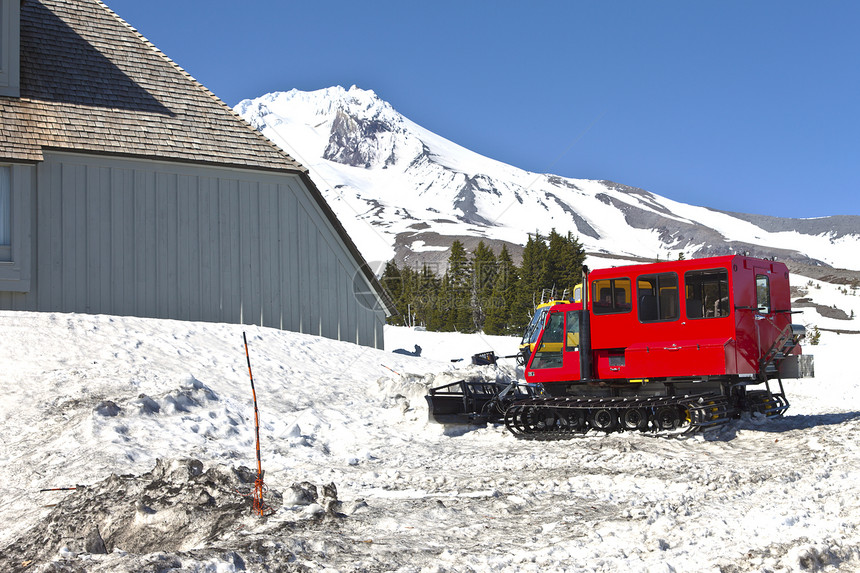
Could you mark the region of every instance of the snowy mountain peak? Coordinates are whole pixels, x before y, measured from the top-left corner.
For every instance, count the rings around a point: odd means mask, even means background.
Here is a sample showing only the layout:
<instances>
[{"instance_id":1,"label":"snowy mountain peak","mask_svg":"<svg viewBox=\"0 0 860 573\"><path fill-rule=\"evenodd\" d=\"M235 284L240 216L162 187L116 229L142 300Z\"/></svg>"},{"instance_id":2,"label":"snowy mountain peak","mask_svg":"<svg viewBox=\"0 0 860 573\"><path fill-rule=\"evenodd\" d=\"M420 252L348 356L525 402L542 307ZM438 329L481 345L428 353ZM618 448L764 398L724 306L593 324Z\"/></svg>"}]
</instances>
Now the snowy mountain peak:
<instances>
[{"instance_id":1,"label":"snowy mountain peak","mask_svg":"<svg viewBox=\"0 0 860 573\"><path fill-rule=\"evenodd\" d=\"M272 93L238 103L236 111L305 166L368 260L443 262L447 257L447 247L457 238L470 250L480 239L496 248L505 243L516 257L531 232L573 232L589 252L621 257L653 259L727 254L739 251L817 266L827 265L860 270L855 253L860 246L860 217L836 217L817 220L814 225L798 220L725 213L680 203L637 188L606 181L583 180L528 172L476 154L409 121L371 90L336 86L311 92L293 91Z\"/></svg>"},{"instance_id":2,"label":"snowy mountain peak","mask_svg":"<svg viewBox=\"0 0 860 573\"><path fill-rule=\"evenodd\" d=\"M382 109L366 109L375 113L364 115L356 114L350 107L339 107L336 111L331 127L329 141L323 155L325 159L347 165L369 168L374 167L386 167L396 162L395 149L397 145L398 136L407 137L403 128L401 118L382 113Z\"/></svg>"}]
</instances>

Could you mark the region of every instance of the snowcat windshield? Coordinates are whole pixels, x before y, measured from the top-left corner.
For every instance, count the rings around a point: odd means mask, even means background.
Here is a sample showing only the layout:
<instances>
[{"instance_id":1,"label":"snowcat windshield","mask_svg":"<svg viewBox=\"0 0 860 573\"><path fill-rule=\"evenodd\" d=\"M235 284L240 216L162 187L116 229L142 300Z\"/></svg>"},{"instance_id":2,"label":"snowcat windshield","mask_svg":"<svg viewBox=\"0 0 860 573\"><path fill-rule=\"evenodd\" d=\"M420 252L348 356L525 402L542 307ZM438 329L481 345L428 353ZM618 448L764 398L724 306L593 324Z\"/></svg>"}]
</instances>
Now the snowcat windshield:
<instances>
[{"instance_id":1,"label":"snowcat windshield","mask_svg":"<svg viewBox=\"0 0 860 573\"><path fill-rule=\"evenodd\" d=\"M547 312L547 309L542 309L535 312L524 334L521 344L530 343L530 344L535 343L545 322Z\"/></svg>"}]
</instances>

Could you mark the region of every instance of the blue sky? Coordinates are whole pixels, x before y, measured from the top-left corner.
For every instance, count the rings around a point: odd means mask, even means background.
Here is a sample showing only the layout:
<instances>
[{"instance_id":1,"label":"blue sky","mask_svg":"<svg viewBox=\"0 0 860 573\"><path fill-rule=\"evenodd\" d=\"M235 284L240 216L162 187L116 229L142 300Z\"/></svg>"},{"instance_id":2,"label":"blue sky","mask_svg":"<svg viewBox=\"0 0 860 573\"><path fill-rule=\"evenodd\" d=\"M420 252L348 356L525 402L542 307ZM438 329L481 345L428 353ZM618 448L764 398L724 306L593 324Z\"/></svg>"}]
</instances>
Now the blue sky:
<instances>
[{"instance_id":1,"label":"blue sky","mask_svg":"<svg viewBox=\"0 0 860 573\"><path fill-rule=\"evenodd\" d=\"M229 105L270 92L354 85L373 90L411 120L469 149L524 169L582 178L607 179L645 189L679 201L724 210L789 217L860 214L860 2L825 0L821 2L780 1L594 0L516 2L506 1L326 1L252 0L245 2L174 0L105 0L110 7Z\"/></svg>"}]
</instances>

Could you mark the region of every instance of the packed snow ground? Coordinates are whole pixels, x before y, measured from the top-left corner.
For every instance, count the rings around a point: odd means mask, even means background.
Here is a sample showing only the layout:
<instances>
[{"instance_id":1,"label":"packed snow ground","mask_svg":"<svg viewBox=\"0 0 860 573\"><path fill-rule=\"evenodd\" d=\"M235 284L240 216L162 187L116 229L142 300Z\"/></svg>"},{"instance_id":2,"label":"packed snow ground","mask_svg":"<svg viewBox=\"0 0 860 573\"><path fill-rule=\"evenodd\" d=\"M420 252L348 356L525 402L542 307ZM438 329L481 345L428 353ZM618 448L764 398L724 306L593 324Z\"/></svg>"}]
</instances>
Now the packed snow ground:
<instances>
[{"instance_id":1,"label":"packed snow ground","mask_svg":"<svg viewBox=\"0 0 860 573\"><path fill-rule=\"evenodd\" d=\"M0 521L0 567L7 571L250 571L275 570L404 571L566 571L719 572L857 571L860 567L860 376L853 360L860 336L823 332L820 345L804 349L816 355L816 378L785 383L792 406L782 419L741 418L714 432L685 439L657 438L640 434L591 435L563 442L517 441L501 427L443 427L427 421L426 388L467 376L510 377L515 367L475 367L451 360L486 350L512 355L516 339L426 332L386 327L386 352L315 337L257 327L89 315L0 312ZM248 514L247 500L229 490L239 466L255 467L253 409L242 332L247 332L261 420L262 462L275 514L265 519ZM337 505L296 494L302 483L336 486ZM102 554L86 539L96 526L105 540ZM40 492L43 488L76 486L91 486L78 491ZM413 351L420 345L421 358L392 353L395 348ZM105 534L119 522L128 529L125 536Z\"/></svg>"}]
</instances>

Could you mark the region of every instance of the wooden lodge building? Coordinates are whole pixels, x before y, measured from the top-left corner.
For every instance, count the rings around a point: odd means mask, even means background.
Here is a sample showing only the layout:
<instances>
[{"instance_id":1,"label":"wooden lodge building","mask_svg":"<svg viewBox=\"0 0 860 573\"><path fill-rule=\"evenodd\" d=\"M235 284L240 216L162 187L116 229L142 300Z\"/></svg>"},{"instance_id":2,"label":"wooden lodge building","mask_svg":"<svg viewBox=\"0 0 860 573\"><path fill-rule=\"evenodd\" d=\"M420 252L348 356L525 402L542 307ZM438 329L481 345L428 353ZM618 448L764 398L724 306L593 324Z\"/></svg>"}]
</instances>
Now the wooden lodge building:
<instances>
[{"instance_id":1,"label":"wooden lodge building","mask_svg":"<svg viewBox=\"0 0 860 573\"><path fill-rule=\"evenodd\" d=\"M259 325L306 333L382 348L387 308L378 282L302 165L274 145L98 0L0 0L0 309L108 314Z\"/></svg>"}]
</instances>

